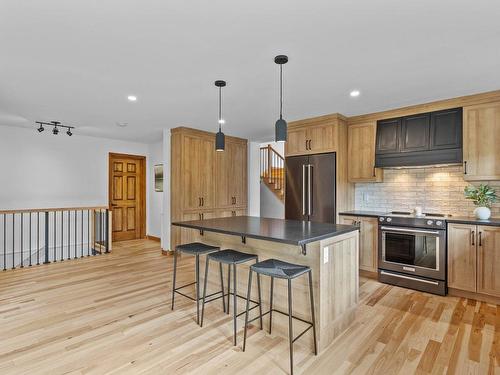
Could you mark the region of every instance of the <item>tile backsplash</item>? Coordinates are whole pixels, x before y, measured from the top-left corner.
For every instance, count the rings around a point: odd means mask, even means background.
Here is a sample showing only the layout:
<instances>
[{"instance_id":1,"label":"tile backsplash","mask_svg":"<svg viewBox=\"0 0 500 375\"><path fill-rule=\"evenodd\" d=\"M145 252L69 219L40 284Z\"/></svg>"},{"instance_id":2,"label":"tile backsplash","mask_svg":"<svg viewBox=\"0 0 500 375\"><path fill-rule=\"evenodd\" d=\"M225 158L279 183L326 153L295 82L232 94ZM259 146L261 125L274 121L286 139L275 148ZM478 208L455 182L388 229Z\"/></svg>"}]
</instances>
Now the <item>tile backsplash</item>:
<instances>
[{"instance_id":1,"label":"tile backsplash","mask_svg":"<svg viewBox=\"0 0 500 375\"><path fill-rule=\"evenodd\" d=\"M466 200L464 196L464 188L470 184L463 179L461 166L396 169L384 169L384 183L358 183L355 187L355 206L357 210L364 210L387 211L391 210L412 211L415 206L422 206L424 212L445 213L461 216L473 216L474 205L470 200ZM500 203L496 202L492 208L492 217L500 217ZM485 182L495 189L500 197L500 181Z\"/></svg>"}]
</instances>

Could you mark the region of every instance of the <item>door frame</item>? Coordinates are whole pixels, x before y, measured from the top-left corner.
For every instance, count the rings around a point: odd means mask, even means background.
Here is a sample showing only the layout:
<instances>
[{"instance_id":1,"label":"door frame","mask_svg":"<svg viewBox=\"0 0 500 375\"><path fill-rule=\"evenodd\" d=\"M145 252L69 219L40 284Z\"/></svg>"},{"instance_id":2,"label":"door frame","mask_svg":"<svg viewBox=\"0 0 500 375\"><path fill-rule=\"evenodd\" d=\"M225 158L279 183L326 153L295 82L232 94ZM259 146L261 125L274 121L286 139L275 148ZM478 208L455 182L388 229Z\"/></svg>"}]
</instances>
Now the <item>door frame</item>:
<instances>
[{"instance_id":1,"label":"door frame","mask_svg":"<svg viewBox=\"0 0 500 375\"><path fill-rule=\"evenodd\" d=\"M140 219L139 226L140 238L145 238L146 236L146 167L146 156L130 154L108 152L108 208L112 213L112 204L111 206L112 198L112 160L114 157L119 158L126 158L138 160L140 162L141 170L139 177L139 182L141 187L140 200ZM112 236L112 242L113 240L113 230L111 230Z\"/></svg>"}]
</instances>

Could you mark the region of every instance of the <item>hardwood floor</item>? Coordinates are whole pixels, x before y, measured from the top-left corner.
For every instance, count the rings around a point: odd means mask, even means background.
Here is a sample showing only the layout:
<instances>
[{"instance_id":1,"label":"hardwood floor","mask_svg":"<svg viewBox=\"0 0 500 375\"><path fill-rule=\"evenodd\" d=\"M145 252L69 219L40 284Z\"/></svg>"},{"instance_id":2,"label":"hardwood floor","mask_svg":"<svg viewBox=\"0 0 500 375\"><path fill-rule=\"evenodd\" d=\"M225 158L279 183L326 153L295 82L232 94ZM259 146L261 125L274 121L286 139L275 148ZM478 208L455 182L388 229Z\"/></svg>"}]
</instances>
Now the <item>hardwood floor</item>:
<instances>
[{"instance_id":1,"label":"hardwood floor","mask_svg":"<svg viewBox=\"0 0 500 375\"><path fill-rule=\"evenodd\" d=\"M113 254L0 273L0 374L283 374L288 373L288 342L286 338L270 335L255 328L251 329L245 354L241 351L243 316L239 320L238 346L233 348L231 318L223 313L221 303L213 302L207 306L204 328L199 328L195 322L196 309L194 303L179 296L176 300L176 310L170 311L172 257L161 256L158 242L149 239L114 243ZM361 278L360 302L355 323L331 346L317 357L313 356L307 340L298 340L295 346L295 371L304 374L491 374L500 372L500 307L453 297L440 297L381 284L374 280ZM179 282L192 281L193 259L188 257L180 261Z\"/></svg>"}]
</instances>

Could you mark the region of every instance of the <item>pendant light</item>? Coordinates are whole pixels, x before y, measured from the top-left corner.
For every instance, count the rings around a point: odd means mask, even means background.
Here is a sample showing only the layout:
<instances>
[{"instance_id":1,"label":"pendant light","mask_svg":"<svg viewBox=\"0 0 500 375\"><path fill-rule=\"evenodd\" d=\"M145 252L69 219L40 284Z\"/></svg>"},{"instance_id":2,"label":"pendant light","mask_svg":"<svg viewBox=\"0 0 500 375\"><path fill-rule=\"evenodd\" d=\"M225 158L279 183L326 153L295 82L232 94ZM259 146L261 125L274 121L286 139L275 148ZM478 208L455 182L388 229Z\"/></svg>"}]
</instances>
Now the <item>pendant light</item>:
<instances>
[{"instance_id":1,"label":"pendant light","mask_svg":"<svg viewBox=\"0 0 500 375\"><path fill-rule=\"evenodd\" d=\"M285 55L279 55L275 57L274 62L280 66L280 118L276 121L275 128L275 142L287 142L287 122L283 118L282 114L283 100L283 65L288 62L288 57Z\"/></svg>"},{"instance_id":2,"label":"pendant light","mask_svg":"<svg viewBox=\"0 0 500 375\"><path fill-rule=\"evenodd\" d=\"M222 117L222 87L226 87L226 82L222 80L218 80L216 81L215 82L215 86L219 88L219 115L218 122L219 128L217 133L216 134L216 138L215 143L216 151L224 151L225 147L225 136L223 132L221 130L221 125L225 123L224 119Z\"/></svg>"}]
</instances>

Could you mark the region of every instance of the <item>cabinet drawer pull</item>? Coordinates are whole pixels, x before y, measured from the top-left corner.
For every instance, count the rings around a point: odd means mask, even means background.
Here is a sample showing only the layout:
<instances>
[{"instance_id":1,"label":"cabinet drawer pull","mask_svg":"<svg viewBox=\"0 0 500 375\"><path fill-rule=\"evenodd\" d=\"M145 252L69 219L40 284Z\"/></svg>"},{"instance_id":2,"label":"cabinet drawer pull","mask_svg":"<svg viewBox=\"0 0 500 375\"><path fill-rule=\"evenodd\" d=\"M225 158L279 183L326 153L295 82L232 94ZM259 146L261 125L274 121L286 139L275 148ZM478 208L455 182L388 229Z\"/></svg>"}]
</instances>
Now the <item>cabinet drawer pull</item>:
<instances>
[{"instance_id":1,"label":"cabinet drawer pull","mask_svg":"<svg viewBox=\"0 0 500 375\"><path fill-rule=\"evenodd\" d=\"M481 231L478 233L479 237L479 246L482 246L482 233Z\"/></svg>"},{"instance_id":2,"label":"cabinet drawer pull","mask_svg":"<svg viewBox=\"0 0 500 375\"><path fill-rule=\"evenodd\" d=\"M467 175L467 161L464 161L464 174Z\"/></svg>"},{"instance_id":3,"label":"cabinet drawer pull","mask_svg":"<svg viewBox=\"0 0 500 375\"><path fill-rule=\"evenodd\" d=\"M475 231L472 231L471 234L471 242L472 246L475 246Z\"/></svg>"}]
</instances>

